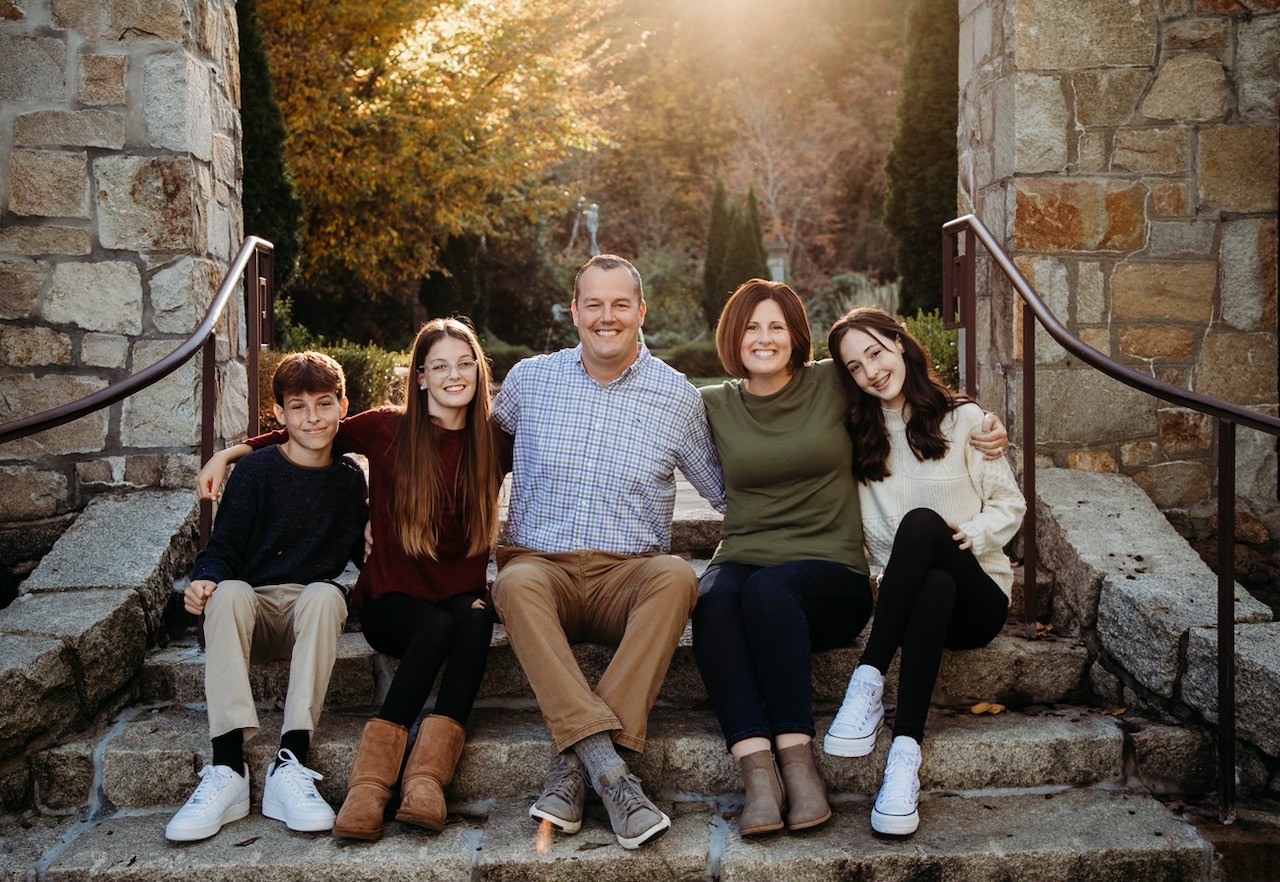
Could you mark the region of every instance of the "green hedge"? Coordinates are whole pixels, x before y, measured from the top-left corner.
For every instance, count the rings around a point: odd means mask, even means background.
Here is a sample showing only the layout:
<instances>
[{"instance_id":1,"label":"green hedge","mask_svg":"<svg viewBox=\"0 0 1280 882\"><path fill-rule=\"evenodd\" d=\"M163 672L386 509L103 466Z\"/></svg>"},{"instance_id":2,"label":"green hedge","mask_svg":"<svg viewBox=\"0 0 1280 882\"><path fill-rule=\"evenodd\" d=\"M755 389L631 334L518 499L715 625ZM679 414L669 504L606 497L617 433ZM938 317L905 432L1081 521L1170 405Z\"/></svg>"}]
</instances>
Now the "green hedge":
<instances>
[{"instance_id":1,"label":"green hedge","mask_svg":"<svg viewBox=\"0 0 1280 882\"><path fill-rule=\"evenodd\" d=\"M711 341L695 341L681 344L664 353L657 353L668 365L690 377L711 377L725 374L717 353L715 343Z\"/></svg>"},{"instance_id":2,"label":"green hedge","mask_svg":"<svg viewBox=\"0 0 1280 882\"><path fill-rule=\"evenodd\" d=\"M315 345L311 349L331 356L342 366L347 385L348 413L353 414L389 403L401 403L404 380L396 371L397 366L407 366L407 354L399 352L388 352L375 345L362 346L344 341L335 345ZM274 418L272 385L271 381L275 368L289 352L269 349L259 355L259 383L260 421L263 432L281 427Z\"/></svg>"},{"instance_id":3,"label":"green hedge","mask_svg":"<svg viewBox=\"0 0 1280 882\"><path fill-rule=\"evenodd\" d=\"M501 382L516 363L537 354L532 348L523 345L489 344L484 347L486 354L490 360L494 382Z\"/></svg>"},{"instance_id":4,"label":"green hedge","mask_svg":"<svg viewBox=\"0 0 1280 882\"><path fill-rule=\"evenodd\" d=\"M921 342L930 358L935 371L943 381L953 389L959 389L958 346L958 332L944 329L939 310L927 312L919 310L914 318L903 316L902 321L907 330Z\"/></svg>"}]
</instances>

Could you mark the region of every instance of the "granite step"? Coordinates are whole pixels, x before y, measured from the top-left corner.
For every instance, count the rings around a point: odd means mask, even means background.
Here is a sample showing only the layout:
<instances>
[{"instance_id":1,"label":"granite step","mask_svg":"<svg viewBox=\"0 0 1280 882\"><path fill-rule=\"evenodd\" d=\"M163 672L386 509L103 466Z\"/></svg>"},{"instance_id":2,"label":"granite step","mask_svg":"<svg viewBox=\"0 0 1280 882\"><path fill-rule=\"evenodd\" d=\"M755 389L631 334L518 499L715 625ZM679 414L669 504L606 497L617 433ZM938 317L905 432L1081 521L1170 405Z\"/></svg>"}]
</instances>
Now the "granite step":
<instances>
[{"instance_id":1,"label":"granite step","mask_svg":"<svg viewBox=\"0 0 1280 882\"><path fill-rule=\"evenodd\" d=\"M1181 882L1210 879L1212 850L1190 825L1148 796L1092 789L1052 793L926 796L920 804L921 830L908 840L878 837L869 830L867 801L837 802L831 823L803 834L744 840L738 836L733 806L721 802L691 801L665 805L673 819L671 831L651 845L632 852L618 847L597 802L590 803L582 832L539 841L523 800L499 800L473 815L451 816L442 834L430 834L392 822L384 839L375 843L345 842L323 834L297 834L254 813L203 842L175 846L165 841L161 830L168 814L122 815L96 823L41 862L45 882L72 882L105 876L123 882L243 882L290 882L300 879L436 882L466 880L541 882L657 882L661 880L771 880L1035 879L1039 882L1166 880Z\"/></svg>"},{"instance_id":2,"label":"granite step","mask_svg":"<svg viewBox=\"0 0 1280 882\"><path fill-rule=\"evenodd\" d=\"M966 710L932 709L920 781L927 791L1086 785L1119 780L1126 774L1126 734L1121 722L1094 709L1063 706L977 715ZM102 744L86 739L46 750L32 760L41 804L49 808L83 806L94 783L94 749L100 750L100 795L112 806L131 809L181 805L196 782L195 774L211 757L204 708L176 706L138 710ZM476 708L468 725L469 739L448 794L453 803L535 795L554 756L545 724L535 708ZM674 796L709 796L740 791L739 775L711 712L657 707L652 714L646 751L631 758L633 769L653 792ZM326 712L312 744L309 764L326 776L317 787L334 802L341 801L366 714ZM832 793L867 794L877 789L891 738L885 731L871 757L855 759L819 755L819 765ZM282 714L274 711L261 713L262 733L246 745L255 800L260 798L263 772L277 743ZM819 739L830 723L830 714L818 717Z\"/></svg>"},{"instance_id":3,"label":"granite step","mask_svg":"<svg viewBox=\"0 0 1280 882\"><path fill-rule=\"evenodd\" d=\"M945 653L934 698L936 703L954 705L981 700L997 701L1012 706L1082 700L1089 652L1079 638L1024 640L1020 626L1011 624L989 646L975 650ZM341 635L326 704L337 708L362 708L378 704L399 662L374 652L359 631ZM149 654L142 668L142 701L191 703L204 701L204 657L191 636ZM480 694L483 700L534 698L502 627L497 625ZM686 707L705 705L707 696L693 656L690 629L686 627L657 700L664 705ZM836 706L842 698L847 680L860 654L865 634L855 647L817 654L813 664L815 706ZM251 667L251 683L258 702L268 705L281 704L288 687L288 662L278 661ZM581 644L573 650L589 682L597 682L612 656L611 649ZM895 694L897 663L889 671L888 695Z\"/></svg>"}]
</instances>

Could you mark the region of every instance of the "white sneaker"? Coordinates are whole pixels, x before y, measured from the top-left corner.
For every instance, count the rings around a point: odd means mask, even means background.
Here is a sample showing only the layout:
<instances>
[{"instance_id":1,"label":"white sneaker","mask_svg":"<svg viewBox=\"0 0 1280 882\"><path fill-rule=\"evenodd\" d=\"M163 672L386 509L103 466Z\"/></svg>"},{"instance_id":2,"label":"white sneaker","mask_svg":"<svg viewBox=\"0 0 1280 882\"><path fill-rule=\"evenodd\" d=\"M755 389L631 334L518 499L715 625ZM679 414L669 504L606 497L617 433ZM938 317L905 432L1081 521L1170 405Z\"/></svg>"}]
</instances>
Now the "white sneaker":
<instances>
[{"instance_id":1,"label":"white sneaker","mask_svg":"<svg viewBox=\"0 0 1280 882\"><path fill-rule=\"evenodd\" d=\"M908 736L897 736L892 743L888 757L883 782L871 815L871 826L877 832L893 835L907 835L915 832L918 826L917 796L920 788L918 774L922 759L920 744Z\"/></svg>"},{"instance_id":2,"label":"white sneaker","mask_svg":"<svg viewBox=\"0 0 1280 882\"><path fill-rule=\"evenodd\" d=\"M172 841L197 841L213 836L226 824L246 817L250 806L250 792L247 768L242 775L226 765L207 765L199 772L200 782L188 800L165 826L165 837Z\"/></svg>"},{"instance_id":3,"label":"white sneaker","mask_svg":"<svg viewBox=\"0 0 1280 882\"><path fill-rule=\"evenodd\" d=\"M883 698L884 682L880 672L871 665L859 665L852 674L842 704L824 738L824 751L828 754L845 757L861 757L871 753L884 718Z\"/></svg>"},{"instance_id":4,"label":"white sneaker","mask_svg":"<svg viewBox=\"0 0 1280 882\"><path fill-rule=\"evenodd\" d=\"M311 832L332 830L336 814L315 788L314 781L323 779L322 775L302 765L291 751L281 748L276 760L269 765L264 789L262 811L265 817L285 822L290 830Z\"/></svg>"}]
</instances>

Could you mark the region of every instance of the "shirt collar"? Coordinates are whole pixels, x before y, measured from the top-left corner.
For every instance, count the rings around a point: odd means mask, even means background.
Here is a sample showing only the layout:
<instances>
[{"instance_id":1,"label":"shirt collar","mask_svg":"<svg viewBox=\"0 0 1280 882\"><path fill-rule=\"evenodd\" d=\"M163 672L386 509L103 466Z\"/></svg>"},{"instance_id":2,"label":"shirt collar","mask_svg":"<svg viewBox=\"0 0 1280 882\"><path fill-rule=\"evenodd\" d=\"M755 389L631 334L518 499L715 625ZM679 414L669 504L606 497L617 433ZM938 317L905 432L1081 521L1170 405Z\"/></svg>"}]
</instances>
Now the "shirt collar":
<instances>
[{"instance_id":1,"label":"shirt collar","mask_svg":"<svg viewBox=\"0 0 1280 882\"><path fill-rule=\"evenodd\" d=\"M643 368L643 364L652 356L644 343L640 341L637 358L617 377L608 383L606 387L622 382L638 374ZM595 382L586 370L582 360L582 344L580 343L568 352L572 354L567 364L574 366L580 372L580 376Z\"/></svg>"}]
</instances>

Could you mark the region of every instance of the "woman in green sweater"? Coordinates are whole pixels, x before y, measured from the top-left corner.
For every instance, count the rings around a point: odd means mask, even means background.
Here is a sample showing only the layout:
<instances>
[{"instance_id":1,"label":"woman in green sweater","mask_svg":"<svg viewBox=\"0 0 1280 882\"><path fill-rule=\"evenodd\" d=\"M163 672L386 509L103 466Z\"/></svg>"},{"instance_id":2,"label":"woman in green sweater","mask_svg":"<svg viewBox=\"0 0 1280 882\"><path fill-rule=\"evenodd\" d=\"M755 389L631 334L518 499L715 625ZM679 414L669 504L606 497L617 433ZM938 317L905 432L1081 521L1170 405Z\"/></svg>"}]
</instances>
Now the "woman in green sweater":
<instances>
[{"instance_id":1,"label":"woman in green sweater","mask_svg":"<svg viewBox=\"0 0 1280 882\"><path fill-rule=\"evenodd\" d=\"M815 767L811 742L814 735L810 654L853 643L872 613L857 491L852 472L853 447L844 425L849 406L837 366L828 360L813 363L808 320L801 300L787 285L755 279L741 285L725 305L716 333L717 350L723 366L736 380L701 389L724 473L727 507L720 544L699 585L699 599L692 618L695 656L731 753L740 765L747 794L739 826L743 835L816 827L831 817L825 787Z\"/></svg>"}]
</instances>

